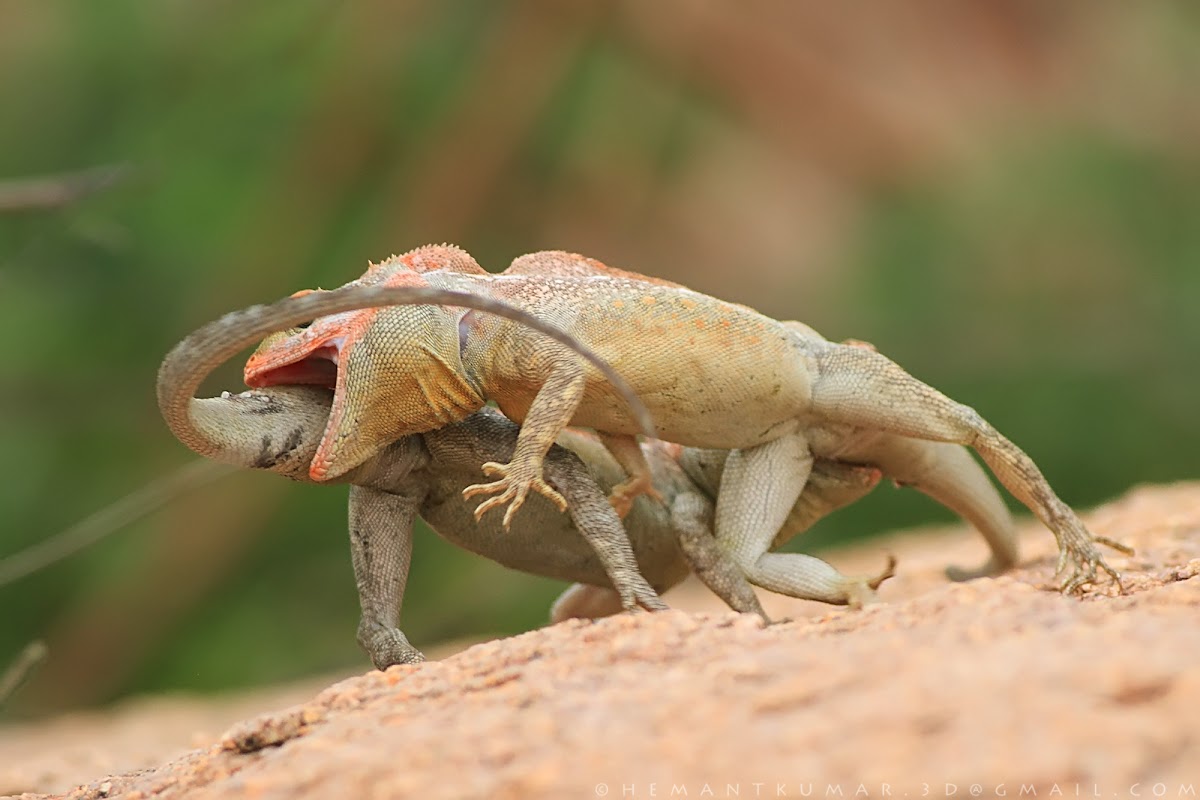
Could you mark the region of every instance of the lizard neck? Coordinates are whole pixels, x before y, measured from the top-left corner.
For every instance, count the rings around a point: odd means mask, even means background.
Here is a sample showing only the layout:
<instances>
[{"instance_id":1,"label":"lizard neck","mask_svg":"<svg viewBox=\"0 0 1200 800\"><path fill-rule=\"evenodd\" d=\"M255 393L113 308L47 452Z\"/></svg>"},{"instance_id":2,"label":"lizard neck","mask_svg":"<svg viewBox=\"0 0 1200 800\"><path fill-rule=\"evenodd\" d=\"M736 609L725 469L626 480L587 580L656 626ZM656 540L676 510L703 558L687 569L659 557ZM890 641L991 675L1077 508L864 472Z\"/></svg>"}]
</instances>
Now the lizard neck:
<instances>
[{"instance_id":1,"label":"lizard neck","mask_svg":"<svg viewBox=\"0 0 1200 800\"><path fill-rule=\"evenodd\" d=\"M462 420L485 405L485 397L468 378L461 359L457 326L459 314L437 306L378 308L367 325L346 334L338 357L336 389L328 424L309 474L317 482L339 477L378 453L384 446L402 436L426 432Z\"/></svg>"}]
</instances>

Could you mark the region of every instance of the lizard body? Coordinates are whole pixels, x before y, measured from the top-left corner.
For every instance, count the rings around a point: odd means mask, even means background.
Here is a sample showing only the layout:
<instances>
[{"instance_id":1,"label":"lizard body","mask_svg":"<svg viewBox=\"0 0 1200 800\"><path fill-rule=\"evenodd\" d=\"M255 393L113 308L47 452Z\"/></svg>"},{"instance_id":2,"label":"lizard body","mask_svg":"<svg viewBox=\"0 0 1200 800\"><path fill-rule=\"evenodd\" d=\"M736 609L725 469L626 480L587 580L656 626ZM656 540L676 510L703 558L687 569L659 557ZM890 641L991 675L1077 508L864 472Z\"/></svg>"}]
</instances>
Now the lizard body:
<instances>
[{"instance_id":1,"label":"lizard body","mask_svg":"<svg viewBox=\"0 0 1200 800\"><path fill-rule=\"evenodd\" d=\"M712 531L713 502L726 455L648 440L641 445L663 503L635 502L626 521L628 539L603 493L623 479L625 473L596 436L569 430L547 454L546 475L567 498L571 514L565 517L547 500L535 496L506 536L495 519L474 520L475 502L463 498L462 490L478 478L482 462L512 457L518 437L518 427L491 408L435 430L398 439L355 468L332 481L351 484L350 511L351 550L362 608L358 639L378 668L422 658L399 629L399 613L411 555L413 519L419 514L446 540L513 569L576 582L555 604L552 619L607 614L635 606L662 607L654 590L662 592L693 571L734 609L765 616L745 576L716 544ZM193 333L171 351L159 371L160 408L178 438L201 455L232 465L272 471L298 481L311 481L310 464L324 436L333 401L330 390L316 386L280 386L261 391L202 399L192 397L201 383L218 364L258 339L275 316L259 308L229 315ZM790 512L776 546L811 526L818 518L868 493L880 479L878 470L818 460L810 481ZM774 589L795 597L852 605L869 602L891 567L876 577L846 577L818 558L800 554L775 554L787 579ZM985 478L982 492L965 483L942 491L941 501L992 528L983 532L995 551L982 571L959 571L962 576L993 570L1016 553L1012 528L1000 499ZM919 475L915 486L938 497L936 482Z\"/></svg>"},{"instance_id":2,"label":"lizard body","mask_svg":"<svg viewBox=\"0 0 1200 800\"><path fill-rule=\"evenodd\" d=\"M413 522L418 514L448 541L512 568L569 581L579 581L601 591L586 596L607 613L636 607L665 608L656 592L679 582L689 573L689 558L695 557L699 572L734 608L763 614L755 597L718 550L709 527L711 504L677 463L678 449L654 440L646 444L668 507L640 502L629 519L634 531L629 537L596 480L610 488L624 476L620 466L585 433L563 437L590 455L588 468L566 448L552 447L546 458L547 476L567 498L568 517L546 499L536 498L518 525L502 537L499 522L475 522L475 503L462 498L463 489L478 479L484 461L512 457L519 429L495 410L483 409L465 420L392 442L373 457L333 481L350 484L350 548L362 607L358 639L378 667L422 659L397 626L411 555ZM323 437L333 404L332 392L317 386L280 386L264 392L196 399L193 393L214 368L279 325L311 312L313 299L292 298L282 303L235 312L194 332L170 352L159 369L159 407L176 437L197 453L225 463L272 471L296 480L312 481L309 467ZM795 512L796 524L805 528L832 509L861 496L878 482L878 472L827 464ZM819 559L795 555L798 594L841 604L870 601L872 590L890 571L876 579L845 577ZM578 612L582 598L577 588L556 605L558 618ZM392 289L383 297L428 297L426 293ZM332 300L343 305L371 297L360 293ZM653 575L653 587L642 574Z\"/></svg>"},{"instance_id":3,"label":"lizard body","mask_svg":"<svg viewBox=\"0 0 1200 800\"><path fill-rule=\"evenodd\" d=\"M750 581L769 587L777 583L769 551L811 473L816 457L852 462L886 458L901 473L906 459L918 461L907 470L946 473L967 468L963 445L975 449L1001 482L1057 536L1062 590L1071 592L1096 579L1097 568L1117 579L1076 514L1056 496L1034 461L975 412L923 383L871 348L830 342L803 324L778 322L749 309L658 280L611 268L572 253L550 252L521 256L501 275L490 276L459 248L431 246L373 265L357 283L420 282L503 299L576 336L625 376L650 410L661 438L695 447L732 449L722 474L715 523L717 540ZM596 428L619 455L631 476L616 499L649 489L648 470L628 441L637 432L630 415L592 368L563 347L506 320L466 313L449 314L430 330L378 309L321 321L261 348L246 365L247 384L260 387L282 382L287 370L324 358L336 359L334 403L355 404L359 419L388 420L391 438L408 432L407 418L420 419L437 400L433 392L413 393L387 378L389 356L407 348L414 337L441 340L438 367L457 362L456 378L496 403L523 427L512 460L483 465L496 482L467 488L468 495L497 494L478 506L477 514L507 503L506 525L532 489L562 504L540 475L543 455L569 423ZM389 441L333 421L314 463L314 478L350 469ZM401 358L402 370L422 370L425 361Z\"/></svg>"}]
</instances>

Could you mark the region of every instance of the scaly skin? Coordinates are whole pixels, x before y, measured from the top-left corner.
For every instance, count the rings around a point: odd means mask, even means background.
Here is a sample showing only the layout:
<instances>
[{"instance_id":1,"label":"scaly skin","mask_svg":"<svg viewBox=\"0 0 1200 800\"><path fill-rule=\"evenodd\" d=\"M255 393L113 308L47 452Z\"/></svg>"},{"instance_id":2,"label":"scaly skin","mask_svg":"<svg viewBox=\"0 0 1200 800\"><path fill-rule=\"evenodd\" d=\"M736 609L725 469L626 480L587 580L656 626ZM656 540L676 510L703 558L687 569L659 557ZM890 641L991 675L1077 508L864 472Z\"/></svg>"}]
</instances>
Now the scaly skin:
<instances>
[{"instance_id":1,"label":"scaly skin","mask_svg":"<svg viewBox=\"0 0 1200 800\"><path fill-rule=\"evenodd\" d=\"M652 439L641 446L662 502L636 501L627 520L628 540L602 494L621 482L624 472L597 437L569 430L559 447L552 447L546 458L546 476L568 498L571 514L565 517L543 498L534 498L508 535L501 536L495 518L476 525L473 504L461 496L486 460L512 457L519 429L495 410L484 409L458 424L400 439L336 481L350 483L351 548L362 608L359 641L379 668L422 658L397 626L411 552L413 518L419 514L447 540L511 568L577 583L554 606L553 619L609 614L637 606L661 608L657 595L693 571L735 610L765 615L745 576L716 543L711 526L714 499L728 453L687 449ZM310 464L323 437L332 405L331 391L313 386L280 386L267 391L194 400L193 393L216 366L257 339L268 322L261 310L231 314L195 332L171 351L160 369L158 392L163 413L177 436L196 452L227 464L272 471L300 481L311 481ZM882 474L875 468L819 461L772 549L803 531L822 516L869 493ZM774 589L790 596L856 606L874 600L874 589L891 574L891 565L878 576L846 577L819 559L799 554L774 554L782 582ZM988 482L938 484L936 471L908 475L916 487L933 495L976 522L993 549L992 570L1015 553L1011 529L997 495Z\"/></svg>"},{"instance_id":2,"label":"scaly skin","mask_svg":"<svg viewBox=\"0 0 1200 800\"><path fill-rule=\"evenodd\" d=\"M399 613L411 556L413 518L419 514L446 540L507 567L560 580L576 581L553 606L552 619L604 616L638 605L657 609L656 595L681 581L691 570L735 610L767 617L744 576L716 544L711 528L713 501L705 484L720 477L722 452L692 451L651 439L642 445L664 504L636 501L626 522L627 543L602 492L620 482L624 472L595 437L569 430L547 457L547 475L569 499L572 515L564 516L544 499L535 497L507 535L501 535L497 519L474 522L474 503L462 499L461 490L477 478L482 459L510 457L519 429L495 410L484 409L466 420L426 434L405 437L334 482L350 484L351 549L362 609L358 640L378 668L422 659L399 628ZM314 387L284 386L264 391L189 400L189 423L209 445L205 454L224 463L269 471L309 483L308 466L318 446L332 402L330 391ZM854 606L874 602L876 587L891 574L891 564L877 576L845 576L818 558L792 553L775 555L789 578L773 590L798 598ZM779 546L826 514L867 494L879 481L879 470L820 461L788 520ZM700 480L692 480L686 467L696 463ZM181 367L189 363L188 351L175 356ZM631 545L636 564L624 553Z\"/></svg>"},{"instance_id":3,"label":"scaly skin","mask_svg":"<svg viewBox=\"0 0 1200 800\"><path fill-rule=\"evenodd\" d=\"M546 476L568 501L568 517L543 498L535 498L508 535L500 535L498 521L474 522L475 503L463 499L462 491L478 478L483 461L512 457L519 429L497 411L485 408L461 422L398 440L334 482L351 483L350 512L351 549L362 609L358 639L377 667L422 660L399 628L399 615L411 554L413 521L418 514L448 541L515 569L588 585L569 590L555 608L556 619L579 613L581 595L606 613L638 607L665 608L656 594L685 578L692 558L700 575L736 609L763 614L756 597L717 546L709 525L713 506L677 463L679 448L652 440L645 447L666 506L642 502L631 509L628 537L596 480L607 490L619 483L624 473L593 436L568 433L563 440L589 459L586 466L566 448L552 447L546 458ZM309 467L324 435L333 404L332 392L317 386L280 386L269 391L195 400L193 393L216 366L259 339L282 315L296 316L294 302L233 313L196 331L173 349L159 370L159 407L176 436L196 452L224 463L272 471L297 480L312 481ZM795 510L793 523L801 530L833 509L860 497L878 482L878 471L823 463ZM872 600L871 589L887 576L847 578L816 558L794 555L795 595L829 602L855 604Z\"/></svg>"},{"instance_id":4,"label":"scaly skin","mask_svg":"<svg viewBox=\"0 0 1200 800\"><path fill-rule=\"evenodd\" d=\"M525 325L581 357L612 382L615 390L627 403L642 432L653 435L653 424L645 407L622 376L572 336L510 304L490 298L415 283L402 277L388 285L364 286L354 285L330 292L300 292L270 305L254 306L231 313L202 329L211 344L205 355L219 363L262 338L323 315L333 315L332 319L345 319L348 312L363 310L370 316L386 305L386 311L401 313L410 325L429 330L432 338L443 334L446 314L462 308L507 318ZM388 387L395 391L429 391L431 413L409 423L418 433L463 418L486 403L472 388L459 385L447 391L439 381L427 382L428 359L417 360L427 371L396 375L397 385ZM172 432L191 448L203 454L208 445L187 422L187 403L193 389L179 375L164 376L163 370L176 369L179 359L173 350L159 369L158 404ZM335 396L328 426L360 423ZM327 379L319 370L315 377L301 366L289 384L322 383ZM355 349L357 364L370 364L371 341ZM381 432L371 419L363 419L364 436L379 439ZM423 353L427 345L419 335L402 347ZM448 352L444 369L456 370L457 355ZM185 339L175 349L195 349L195 343ZM321 474L312 466L313 480L336 476ZM397 438L392 437L375 447L376 451ZM196 369L210 370L213 365L201 364ZM441 404L453 405L443 415ZM326 431L325 440L334 435ZM428 351L436 353L436 345Z\"/></svg>"},{"instance_id":5,"label":"scaly skin","mask_svg":"<svg viewBox=\"0 0 1200 800\"><path fill-rule=\"evenodd\" d=\"M802 324L777 322L743 306L727 303L675 285L613 270L581 256L553 251L522 256L503 275L489 276L461 250L444 246L423 248L371 267L359 282L382 284L419 281L496 298L520 307L579 338L626 377L652 413L661 439L691 446L734 450L724 466L715 521L717 539L750 581L769 587L777 581L769 551L810 475L814 458L869 460L879 449L899 460L906 454L967 463L950 451L895 444L900 439L973 447L1005 486L1054 533L1059 544L1061 588L1070 593L1095 580L1098 568L1119 582L1076 514L1057 497L1031 459L973 411L917 380L871 348L829 342ZM258 352L246 366L247 383L258 387L280 382L288 369L318 358L337 357L335 402L354 403L361 418L397 420L430 412L455 413L431 392L410 392L388 376L424 369L440 381L441 369L460 357L454 379L495 402L523 427L512 460L483 465L498 481L468 488L468 495L500 493L479 506L479 514L507 502L506 524L531 490L559 500L541 478L543 456L568 424L592 427L609 437L631 437L639 431L628 411L605 381L571 351L507 321L468 313L448 314L441 322L417 324L381 309L321 321ZM325 475L349 469L386 443L332 423L323 448ZM418 337L443 343L435 371L427 354L410 358L411 342ZM630 475L644 488L644 467ZM404 423L389 428L389 435L404 433Z\"/></svg>"},{"instance_id":6,"label":"scaly skin","mask_svg":"<svg viewBox=\"0 0 1200 800\"><path fill-rule=\"evenodd\" d=\"M348 291L297 295L269 306L256 306L227 315L190 335L170 352L160 368L157 390L160 410L175 436L196 452L224 462L271 470L296 478L307 477L309 463L331 417L329 392L313 387L291 387L272 399L240 405L229 396L206 402L192 398L201 381L221 363L273 332L323 314L368 307L374 303L421 304L450 302L494 314L505 314L531 323L553 338L576 346L571 338L503 303L424 287L357 287ZM377 665L421 659L396 626L411 550L411 527L421 503L409 493L391 493L386 490L422 462L421 441L415 438L395 443L388 457L358 469L348 479L356 482L351 501L351 541L364 617L358 638ZM575 459L559 455L547 474L561 481L571 499L570 515L604 573L603 580L615 587L625 607L665 608L659 598L640 573L619 519ZM620 377L589 353L587 357L620 383ZM637 398L627 393L630 403L640 408Z\"/></svg>"}]
</instances>

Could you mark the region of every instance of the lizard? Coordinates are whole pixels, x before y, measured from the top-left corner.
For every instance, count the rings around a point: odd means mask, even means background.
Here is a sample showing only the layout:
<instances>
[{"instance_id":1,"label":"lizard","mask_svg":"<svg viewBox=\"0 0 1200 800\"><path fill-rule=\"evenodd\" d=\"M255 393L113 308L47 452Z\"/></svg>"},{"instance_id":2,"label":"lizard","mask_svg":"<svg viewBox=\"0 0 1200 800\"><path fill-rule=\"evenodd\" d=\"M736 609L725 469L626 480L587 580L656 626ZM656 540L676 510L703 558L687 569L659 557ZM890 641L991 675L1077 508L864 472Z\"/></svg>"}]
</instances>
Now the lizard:
<instances>
[{"instance_id":1,"label":"lizard","mask_svg":"<svg viewBox=\"0 0 1200 800\"><path fill-rule=\"evenodd\" d=\"M681 467L682 448L650 439L644 446L667 506L639 502L629 517L629 536L599 486L615 486L625 474L599 441L583 432L569 432L562 438L569 449L555 445L546 454L547 475L568 500L569 518L538 497L507 536L499 536L497 523L475 523L474 503L461 496L486 459L511 457L519 429L496 410L485 408L465 419L428 432L402 437L356 468L332 480L350 484L350 542L361 607L358 641L378 669L424 658L399 628L399 614L411 557L413 521L418 514L448 541L515 569L577 582L554 605L552 620L609 614L639 606L654 610L665 607L656 594L681 581L692 570L734 609L766 616L755 595L715 543L711 530L712 502ZM296 318L298 303L312 309L312 302L294 298L272 306L259 306L230 314L197 330L172 349L159 369L159 407L173 433L194 452L223 463L275 472L295 480L312 482L308 467L321 440L332 405L332 391L320 386L294 385L200 399L193 395L212 370L284 320ZM788 519L793 534L808 528L818 518L868 492L880 479L880 471L822 461ZM793 578L789 595L855 606L874 600L874 590L893 573L894 561L878 576L846 577L819 558L787 553ZM409 289L357 296L396 299ZM710 468L719 469L711 454L703 454Z\"/></svg>"},{"instance_id":2,"label":"lizard","mask_svg":"<svg viewBox=\"0 0 1200 800\"><path fill-rule=\"evenodd\" d=\"M831 342L803 323L776 321L747 307L715 299L672 283L614 269L577 254L552 251L521 256L502 274L490 275L462 249L446 245L423 247L373 265L349 286L430 285L493 297L525 309L575 335L620 371L652 412L661 439L693 447L726 450L715 513L716 539L749 581L768 588L778 581L770 548L811 473L816 457L852 462L882 459L899 469L915 459L940 471L959 469L970 459L963 447L973 448L1007 489L1051 530L1058 542L1059 589L1069 594L1096 580L1100 569L1121 587L1119 574L1107 564L1080 518L1055 493L1032 459L973 410L923 383L873 348ZM541 477L543 454L569 424L595 428L630 475L635 490L645 490L647 469L633 438L639 431L611 388L572 352L507 320L449 309L439 318L414 319L393 309L374 308L318 320L256 352L245 365L246 384L259 388L289 382L308 371L335 388L333 412L309 473L317 480L338 476L399 436L417 429L431 413L460 418L490 399L522 427L513 459L483 464L494 482L467 487L467 496L494 495L477 506L477 516L506 504L506 528L532 490L563 508L566 502ZM476 400L451 406L427 389L416 392L394 375L418 372L452 385L456 402L473 390Z\"/></svg>"},{"instance_id":3,"label":"lizard","mask_svg":"<svg viewBox=\"0 0 1200 800\"><path fill-rule=\"evenodd\" d=\"M285 428L254 423L254 416L271 417L293 406L274 404L253 406L208 425L204 421L208 406L192 396L202 380L217 366L269 334L326 313L336 313L381 302L426 306L436 303L460 303L465 307L520 319L578 352L622 387L625 381L593 354L557 329L501 302L455 292L421 287L381 287L373 289L322 293L299 293L269 306L258 305L227 314L178 343L160 365L156 392L160 411L175 437L195 452L228 462L245 463L246 447L255 451L247 466L278 471L294 478L291 455L304 446L306 426L324 431L329 410L310 393L323 391L307 385L292 389L308 395L297 401L297 411L283 414L279 421ZM399 443L396 453L354 473L363 482L352 489L350 522L353 559L363 610L358 639L375 664L406 663L422 658L396 625L411 551L411 525L416 508L411 498L379 489L420 462L419 456ZM601 503L587 493L590 487L578 464L562 464L562 484L569 493L579 489L571 515L624 607L666 608L640 573L619 519L601 494ZM625 389L624 394L647 431L653 426L638 398ZM391 533L408 520L408 537Z\"/></svg>"}]
</instances>

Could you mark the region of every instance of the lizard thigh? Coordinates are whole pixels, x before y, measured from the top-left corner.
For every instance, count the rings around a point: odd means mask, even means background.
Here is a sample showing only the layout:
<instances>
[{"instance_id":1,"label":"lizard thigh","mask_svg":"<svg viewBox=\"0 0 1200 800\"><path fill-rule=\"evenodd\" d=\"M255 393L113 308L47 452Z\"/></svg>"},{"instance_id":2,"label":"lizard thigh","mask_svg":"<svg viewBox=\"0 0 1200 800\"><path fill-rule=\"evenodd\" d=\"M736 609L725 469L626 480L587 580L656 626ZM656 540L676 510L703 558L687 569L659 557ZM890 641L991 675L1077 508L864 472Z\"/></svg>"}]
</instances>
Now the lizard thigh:
<instances>
[{"instance_id":1,"label":"lizard thigh","mask_svg":"<svg viewBox=\"0 0 1200 800\"><path fill-rule=\"evenodd\" d=\"M769 551L779 531L791 513L812 471L813 459L804 434L793 433L756 447L733 451L726 462L717 504L716 527L718 542L751 584L789 596L838 604L860 606L875 599L874 588L892 574L892 563L878 577L845 577L830 565L814 557L798 554L776 554Z\"/></svg>"},{"instance_id":2,"label":"lizard thigh","mask_svg":"<svg viewBox=\"0 0 1200 800\"><path fill-rule=\"evenodd\" d=\"M732 451L725 463L716 505L715 528L718 544L749 578L760 557L768 551L804 488L812 469L813 459L805 436L798 431L756 446Z\"/></svg>"}]
</instances>

